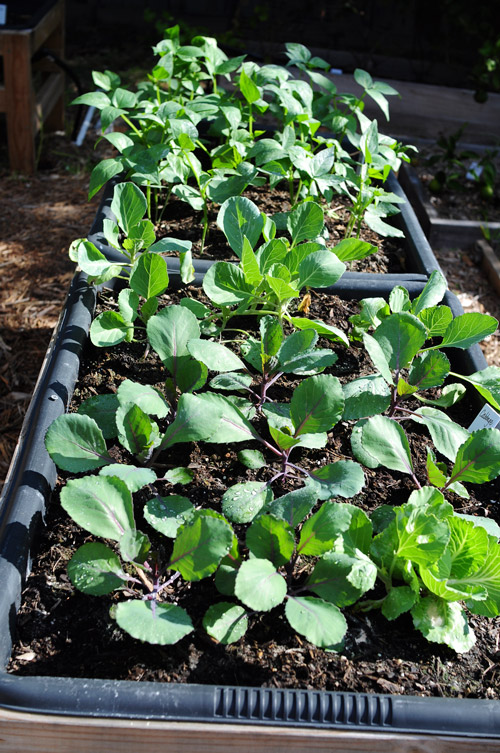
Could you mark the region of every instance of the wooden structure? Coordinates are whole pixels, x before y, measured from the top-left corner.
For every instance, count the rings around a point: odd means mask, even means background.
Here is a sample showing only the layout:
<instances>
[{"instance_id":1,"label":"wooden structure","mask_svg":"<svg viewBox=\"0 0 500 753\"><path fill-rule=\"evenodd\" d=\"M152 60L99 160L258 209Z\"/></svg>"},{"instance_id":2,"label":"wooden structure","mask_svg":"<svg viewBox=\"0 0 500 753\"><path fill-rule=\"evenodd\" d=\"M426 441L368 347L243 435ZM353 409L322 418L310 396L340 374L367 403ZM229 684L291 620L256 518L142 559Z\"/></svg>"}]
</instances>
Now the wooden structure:
<instances>
[{"instance_id":1,"label":"wooden structure","mask_svg":"<svg viewBox=\"0 0 500 753\"><path fill-rule=\"evenodd\" d=\"M165 753L253 753L257 750L269 753L302 753L306 750L312 753L435 753L498 753L500 746L499 739L425 734L404 734L342 730L330 730L226 724L213 724L189 722L164 722L137 720L68 717L12 712L0 708L0 753L19 753L24 750L33 753L119 753L148 753L152 750L160 750Z\"/></svg>"},{"instance_id":2,"label":"wooden structure","mask_svg":"<svg viewBox=\"0 0 500 753\"><path fill-rule=\"evenodd\" d=\"M11 170L26 173L34 173L36 165L36 155L35 138L42 125L46 130L58 130L64 127L64 73L46 58L34 64L31 58L44 47L62 60L64 53L64 0L56 0L32 29L0 28L0 54L3 58L3 83L0 87L0 112L4 112L6 116L9 161ZM38 75L41 81L38 87L35 80Z\"/></svg>"},{"instance_id":3,"label":"wooden structure","mask_svg":"<svg viewBox=\"0 0 500 753\"><path fill-rule=\"evenodd\" d=\"M500 259L490 244L486 240L482 239L482 240L477 241L476 248L480 252L482 261L482 267L499 296L500 296Z\"/></svg>"}]
</instances>

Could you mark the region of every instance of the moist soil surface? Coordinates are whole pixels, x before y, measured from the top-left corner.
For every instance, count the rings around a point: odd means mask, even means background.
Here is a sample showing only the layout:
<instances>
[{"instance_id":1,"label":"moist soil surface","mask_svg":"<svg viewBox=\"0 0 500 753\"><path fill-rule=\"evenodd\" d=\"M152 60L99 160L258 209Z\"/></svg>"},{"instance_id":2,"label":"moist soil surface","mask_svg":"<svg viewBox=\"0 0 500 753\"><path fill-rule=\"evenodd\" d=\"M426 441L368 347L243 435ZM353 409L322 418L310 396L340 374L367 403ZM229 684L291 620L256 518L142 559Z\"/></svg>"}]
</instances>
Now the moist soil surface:
<instances>
[{"instance_id":1,"label":"moist soil surface","mask_svg":"<svg viewBox=\"0 0 500 753\"><path fill-rule=\"evenodd\" d=\"M8 671L18 674L87 677L117 679L318 689L460 697L500 698L500 620L468 617L478 641L471 651L461 656L445 646L429 643L414 628L409 614L389 623L376 611L365 613L344 609L348 627L344 648L339 653L325 652L294 633L279 608L254 616L246 636L228 647L213 641L201 627L201 617L212 602L223 599L209 580L174 586L168 596L191 614L196 630L173 646L153 646L135 641L118 627L109 614L109 607L121 597L90 598L75 590L67 576L66 566L76 547L92 538L68 517L56 499L66 479L62 473L49 507L38 556L26 586L18 621L18 637ZM248 445L226 446L199 442L188 445L177 445L165 457L159 456L157 471L187 465L193 473L193 481L184 486L164 483L158 493L186 495L196 506L210 506L220 511L220 500L228 484L251 480L266 481L275 469L271 465L257 471L244 468L236 454ZM140 342L103 350L87 344L71 411L89 396L116 390L123 379L141 380L163 389L165 374L157 355ZM349 501L370 513L381 504L402 504L415 487L409 476L396 472L364 469L366 482L361 492ZM498 481L485 486L469 485L469 501L450 494L449 498L458 512L491 516L500 523L498 504L500 485ZM350 422L341 422L330 434L325 450L299 451L294 461L315 466L350 456ZM338 354L338 361L327 370L342 382L372 371L362 349L321 341L321 347L330 347ZM313 296L310 315L346 330L348 317L357 312L356 304L333 296ZM416 426L406 427L417 477L425 479L425 448L429 438ZM450 410L456 420L467 426L478 407L467 399ZM293 376L278 383L272 399L288 401L295 383ZM137 527L152 533L139 512L151 495L144 490L135 495ZM301 483L292 480L273 488L277 497ZM111 447L109 452L124 463L129 459L120 447ZM190 286L183 293L199 299L201 292ZM165 304L178 302L173 292L163 298ZM114 306L112 297L105 305Z\"/></svg>"},{"instance_id":2,"label":"moist soil surface","mask_svg":"<svg viewBox=\"0 0 500 753\"><path fill-rule=\"evenodd\" d=\"M224 234L217 224L218 205L210 204L208 214L209 227L204 248L201 248L202 211L194 212L188 204L171 195L163 213L160 203L161 220L155 226L156 235L158 240L165 237L191 241L193 257L209 260L236 260L236 257L228 243ZM396 273L406 271L404 241L396 238L383 238L362 222L360 239L373 245L373 252L363 259L350 262L347 267L354 271L378 273ZM241 194L256 204L260 211L271 217L275 214L291 211L290 194L279 186L272 190L267 186L261 187L249 187ZM328 234L327 247L333 247L344 239L348 220L350 215L349 201L339 195L332 202L330 207L325 207L325 224ZM287 234L277 231L276 238L282 235L287 239Z\"/></svg>"}]
</instances>

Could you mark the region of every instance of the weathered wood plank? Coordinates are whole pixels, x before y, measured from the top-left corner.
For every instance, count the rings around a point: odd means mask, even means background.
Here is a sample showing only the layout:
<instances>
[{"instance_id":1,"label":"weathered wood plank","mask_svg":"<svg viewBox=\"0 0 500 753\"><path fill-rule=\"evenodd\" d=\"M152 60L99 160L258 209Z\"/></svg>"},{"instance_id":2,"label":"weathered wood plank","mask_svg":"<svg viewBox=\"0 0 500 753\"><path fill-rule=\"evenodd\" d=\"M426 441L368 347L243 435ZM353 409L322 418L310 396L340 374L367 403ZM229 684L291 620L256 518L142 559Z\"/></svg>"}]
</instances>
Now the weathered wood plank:
<instances>
[{"instance_id":1,"label":"weathered wood plank","mask_svg":"<svg viewBox=\"0 0 500 753\"><path fill-rule=\"evenodd\" d=\"M47 80L38 95L38 100L34 90L32 71L32 56L44 44L62 58L64 53L64 0L58 0L33 29L19 30L0 29L0 53L3 57L4 77L4 85L0 98L0 110L6 113L9 160L11 169L27 173L34 172L36 155L35 144L35 136L42 120L47 128L60 129L64 124L64 78L61 73Z\"/></svg>"},{"instance_id":2,"label":"weathered wood plank","mask_svg":"<svg viewBox=\"0 0 500 753\"><path fill-rule=\"evenodd\" d=\"M35 120L35 127L38 131L44 122L47 126L47 130L55 130L62 129L63 125L63 117L64 113L60 113L58 105L62 105L64 90L64 75L61 71L50 75L40 89L36 96L36 107L33 116ZM49 126L48 119L50 114L53 115L53 123L52 127ZM57 118L54 117L57 112Z\"/></svg>"},{"instance_id":3,"label":"weathered wood plank","mask_svg":"<svg viewBox=\"0 0 500 753\"><path fill-rule=\"evenodd\" d=\"M41 20L34 29L31 37L32 55L55 33L62 39L64 38L64 19L65 5L64 0L58 0L55 4ZM54 52L62 52L61 48L57 49L50 47Z\"/></svg>"},{"instance_id":4,"label":"weathered wood plank","mask_svg":"<svg viewBox=\"0 0 500 753\"><path fill-rule=\"evenodd\" d=\"M164 753L253 753L260 750L270 753L340 753L453 753L499 753L500 740L459 737L350 731L223 724L164 722L149 722L145 720L127 720L45 716L0 710L0 753L19 753L24 750L33 753L136 753L149 753L153 750L160 750Z\"/></svg>"},{"instance_id":5,"label":"weathered wood plank","mask_svg":"<svg viewBox=\"0 0 500 753\"><path fill-rule=\"evenodd\" d=\"M35 131L33 125L33 114L35 110L35 95L33 87L31 71L31 48L29 35L21 34L10 34L5 41L3 50L5 91L5 107L7 126L9 161L11 168L23 172L32 172L35 164L35 146L34 141Z\"/></svg>"},{"instance_id":6,"label":"weathered wood plank","mask_svg":"<svg viewBox=\"0 0 500 753\"><path fill-rule=\"evenodd\" d=\"M384 82L392 86L399 92L400 97L388 97L389 102L390 122L386 121L379 108L367 97L365 101L365 112L370 118L377 117L381 131L400 138L405 137L436 139L440 132L452 133L465 124L462 140L476 145L495 144L500 136L500 95L492 93L484 104L475 102L472 90L446 87L412 82L384 79ZM361 89L350 74L330 76L340 91L359 94Z\"/></svg>"},{"instance_id":7,"label":"weathered wood plank","mask_svg":"<svg viewBox=\"0 0 500 753\"><path fill-rule=\"evenodd\" d=\"M490 245L486 240L481 240L476 244L481 253L482 257L482 266L488 277L491 283L500 296L500 259Z\"/></svg>"}]
</instances>

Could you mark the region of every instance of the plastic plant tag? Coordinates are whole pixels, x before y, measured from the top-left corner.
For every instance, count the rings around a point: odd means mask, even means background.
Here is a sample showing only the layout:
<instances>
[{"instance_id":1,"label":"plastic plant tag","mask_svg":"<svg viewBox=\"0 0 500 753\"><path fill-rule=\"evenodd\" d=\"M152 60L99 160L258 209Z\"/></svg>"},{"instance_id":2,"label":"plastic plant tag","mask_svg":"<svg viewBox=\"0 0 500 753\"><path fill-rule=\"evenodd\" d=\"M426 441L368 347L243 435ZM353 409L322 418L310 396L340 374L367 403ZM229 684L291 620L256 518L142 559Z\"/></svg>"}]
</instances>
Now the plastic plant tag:
<instances>
[{"instance_id":1,"label":"plastic plant tag","mask_svg":"<svg viewBox=\"0 0 500 753\"><path fill-rule=\"evenodd\" d=\"M484 428L500 428L500 414L495 411L489 404L485 404L474 420L467 429L471 432Z\"/></svg>"},{"instance_id":2,"label":"plastic plant tag","mask_svg":"<svg viewBox=\"0 0 500 753\"><path fill-rule=\"evenodd\" d=\"M479 165L477 161L473 161L470 165L465 177L469 180L475 181L479 180L480 177L483 170L483 166Z\"/></svg>"}]
</instances>

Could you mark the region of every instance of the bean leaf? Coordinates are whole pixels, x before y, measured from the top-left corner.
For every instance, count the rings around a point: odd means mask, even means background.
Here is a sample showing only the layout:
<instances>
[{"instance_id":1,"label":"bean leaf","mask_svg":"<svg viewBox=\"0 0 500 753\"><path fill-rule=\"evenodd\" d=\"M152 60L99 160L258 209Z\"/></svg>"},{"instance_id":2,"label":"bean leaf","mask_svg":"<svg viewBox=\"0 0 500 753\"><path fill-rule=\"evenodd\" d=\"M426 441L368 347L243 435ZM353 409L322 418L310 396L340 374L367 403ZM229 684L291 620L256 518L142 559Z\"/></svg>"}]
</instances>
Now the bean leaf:
<instances>
[{"instance_id":1,"label":"bean leaf","mask_svg":"<svg viewBox=\"0 0 500 753\"><path fill-rule=\"evenodd\" d=\"M189 341L187 345L188 350L195 359L204 363L210 370L218 372L225 372L241 370L245 370L245 365L238 356L225 346L219 343L207 340L197 338Z\"/></svg>"},{"instance_id":2,"label":"bean leaf","mask_svg":"<svg viewBox=\"0 0 500 753\"><path fill-rule=\"evenodd\" d=\"M253 249L254 248L261 234L263 225L263 218L258 208L252 201L245 197L239 196L234 196L229 198L221 205L217 219L217 223L224 233L234 253L240 258L242 257L245 236Z\"/></svg>"},{"instance_id":3,"label":"bean leaf","mask_svg":"<svg viewBox=\"0 0 500 753\"><path fill-rule=\"evenodd\" d=\"M292 528L282 519L277 518L272 515L266 514L259 517L249 526L246 536L246 545L253 556L271 561L277 568L289 561L294 551L294 533Z\"/></svg>"},{"instance_id":4,"label":"bean leaf","mask_svg":"<svg viewBox=\"0 0 500 753\"><path fill-rule=\"evenodd\" d=\"M369 557L361 553L351 554L339 552L330 552L319 559L307 581L308 588L325 600L333 603L340 607L344 607L354 603L367 591L373 588L377 575L377 567Z\"/></svg>"},{"instance_id":5,"label":"bean leaf","mask_svg":"<svg viewBox=\"0 0 500 753\"><path fill-rule=\"evenodd\" d=\"M144 516L150 525L164 535L171 538L175 537L180 526L187 521L194 511L194 506L187 497L176 495L170 495L165 497L157 496L149 500L144 507Z\"/></svg>"},{"instance_id":6,"label":"bean leaf","mask_svg":"<svg viewBox=\"0 0 500 753\"><path fill-rule=\"evenodd\" d=\"M236 523L247 523L253 520L260 511L273 500L273 494L271 488L264 483L260 482L247 482L233 485L227 489L222 498L222 510L225 516L230 520Z\"/></svg>"},{"instance_id":7,"label":"bean leaf","mask_svg":"<svg viewBox=\"0 0 500 753\"><path fill-rule=\"evenodd\" d=\"M104 466L99 473L100 476L116 476L125 482L131 493L135 493L147 485L153 483L156 479L156 473L150 468L138 467L119 463Z\"/></svg>"},{"instance_id":8,"label":"bean leaf","mask_svg":"<svg viewBox=\"0 0 500 753\"><path fill-rule=\"evenodd\" d=\"M175 372L179 357L190 355L186 344L191 339L200 337L200 328L196 316L184 306L173 305L164 308L157 314L149 319L147 326L147 331L149 342L171 374Z\"/></svg>"},{"instance_id":9,"label":"bean leaf","mask_svg":"<svg viewBox=\"0 0 500 753\"><path fill-rule=\"evenodd\" d=\"M338 378L330 375L319 375L305 379L294 391L290 405L290 413L295 430L295 436L305 433L311 433L328 431L340 420L344 407L344 400L342 388Z\"/></svg>"},{"instance_id":10,"label":"bean leaf","mask_svg":"<svg viewBox=\"0 0 500 753\"><path fill-rule=\"evenodd\" d=\"M306 240L311 240L317 237L321 232L324 222L324 216L323 211L317 202L308 201L300 203L288 216L287 227L290 233L294 245Z\"/></svg>"},{"instance_id":11,"label":"bean leaf","mask_svg":"<svg viewBox=\"0 0 500 753\"><path fill-rule=\"evenodd\" d=\"M107 546L98 542L89 542L82 545L73 555L67 566L68 575L73 585L81 591L94 596L105 595L122 586L127 577L123 570L118 556Z\"/></svg>"},{"instance_id":12,"label":"bean leaf","mask_svg":"<svg viewBox=\"0 0 500 753\"><path fill-rule=\"evenodd\" d=\"M359 426L360 437L353 433L351 440L354 453L359 460L366 464L366 454L375 465L368 465L368 467L375 467L382 465L387 468L405 473L412 473L413 466L408 441L402 427L394 420L384 416L372 416ZM358 438L361 444L361 452L358 452Z\"/></svg>"},{"instance_id":13,"label":"bean leaf","mask_svg":"<svg viewBox=\"0 0 500 753\"><path fill-rule=\"evenodd\" d=\"M80 526L94 535L113 540L118 541L126 531L135 529L132 501L132 495L125 482L115 476L110 477L94 476L86 476L81 478L69 480L66 485L61 491L61 504L68 513Z\"/></svg>"},{"instance_id":14,"label":"bean leaf","mask_svg":"<svg viewBox=\"0 0 500 753\"><path fill-rule=\"evenodd\" d=\"M203 625L208 634L224 645L236 642L245 634L248 626L248 619L246 611L239 605L227 602L220 602L210 606L203 618Z\"/></svg>"},{"instance_id":15,"label":"bean leaf","mask_svg":"<svg viewBox=\"0 0 500 753\"><path fill-rule=\"evenodd\" d=\"M478 483L484 483L495 479L500 473L500 432L496 429L486 428L472 433L468 439L459 448L451 474L451 481Z\"/></svg>"},{"instance_id":16,"label":"bean leaf","mask_svg":"<svg viewBox=\"0 0 500 753\"><path fill-rule=\"evenodd\" d=\"M165 291L168 286L169 280L166 263L163 257L153 253L144 253L138 259L133 266L130 277L130 286L136 293L147 299L160 295Z\"/></svg>"},{"instance_id":17,"label":"bean leaf","mask_svg":"<svg viewBox=\"0 0 500 753\"><path fill-rule=\"evenodd\" d=\"M466 349L479 342L489 335L493 334L496 330L498 326L498 322L494 317L476 312L468 312L454 318L448 327L439 346L433 347L452 347L462 349Z\"/></svg>"},{"instance_id":18,"label":"bean leaf","mask_svg":"<svg viewBox=\"0 0 500 753\"><path fill-rule=\"evenodd\" d=\"M184 579L190 581L198 581L214 573L223 558L231 547L233 539L233 532L227 521L210 510L202 510L195 513L186 523L182 525L177 533L170 561L168 567L179 571Z\"/></svg>"},{"instance_id":19,"label":"bean leaf","mask_svg":"<svg viewBox=\"0 0 500 753\"><path fill-rule=\"evenodd\" d=\"M292 628L316 645L323 648L338 649L347 631L347 624L343 615L337 606L333 604L314 597L290 597L287 602L285 609L285 614Z\"/></svg>"}]
</instances>

